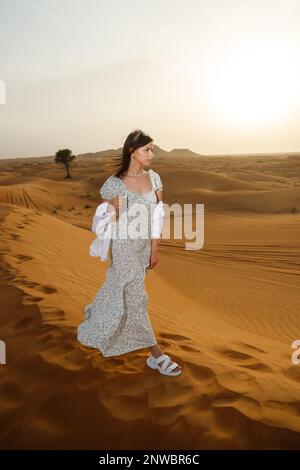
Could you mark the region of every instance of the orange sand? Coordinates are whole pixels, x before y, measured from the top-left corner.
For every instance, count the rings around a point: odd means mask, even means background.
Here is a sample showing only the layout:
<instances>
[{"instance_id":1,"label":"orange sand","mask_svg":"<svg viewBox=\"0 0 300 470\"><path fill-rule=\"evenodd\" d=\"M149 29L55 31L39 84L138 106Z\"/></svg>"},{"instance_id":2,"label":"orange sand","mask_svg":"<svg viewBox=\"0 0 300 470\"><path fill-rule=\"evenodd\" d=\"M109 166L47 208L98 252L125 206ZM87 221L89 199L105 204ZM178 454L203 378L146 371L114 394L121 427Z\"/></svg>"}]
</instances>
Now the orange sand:
<instances>
[{"instance_id":1,"label":"orange sand","mask_svg":"<svg viewBox=\"0 0 300 470\"><path fill-rule=\"evenodd\" d=\"M300 156L203 157L181 150L166 152L156 147L152 167L163 178L165 203L205 203L205 237L203 250L186 252L183 240L161 240L159 264L146 277L150 316L159 345L184 368L180 377L166 377L146 367L147 348L112 358L104 358L99 351L81 346L76 339L76 327L83 320L83 306L90 302L104 280L108 264L88 255L88 246L94 236L90 230L92 215L100 199L98 190L105 178L113 173L110 156L117 151L79 156L71 168L72 180L64 180L64 170L48 158L0 160L1 293L0 337L7 345L7 364L0 367L0 448L5 449L79 449L185 449L279 449L300 448L300 367L291 363L292 341L300 338L299 306L300 302Z\"/></svg>"}]
</instances>

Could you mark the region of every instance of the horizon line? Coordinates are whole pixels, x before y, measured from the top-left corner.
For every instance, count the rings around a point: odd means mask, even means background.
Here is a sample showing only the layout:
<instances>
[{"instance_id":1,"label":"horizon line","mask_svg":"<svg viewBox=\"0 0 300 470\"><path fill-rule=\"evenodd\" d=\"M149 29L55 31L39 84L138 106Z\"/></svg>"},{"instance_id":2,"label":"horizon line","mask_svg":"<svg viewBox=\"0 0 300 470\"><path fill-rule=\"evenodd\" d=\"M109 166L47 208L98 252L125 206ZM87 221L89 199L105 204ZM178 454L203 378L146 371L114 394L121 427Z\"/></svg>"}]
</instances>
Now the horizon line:
<instances>
[{"instance_id":1,"label":"horizon line","mask_svg":"<svg viewBox=\"0 0 300 470\"><path fill-rule=\"evenodd\" d=\"M188 148L174 148L169 151L162 148L155 144L154 147L157 147L164 152L171 153L175 151L187 151L192 153L200 157L223 157L254 156L260 156L283 155L300 155L300 151L291 151L271 152L273 151L267 152L261 152L239 153L232 153L204 154L198 153ZM34 156L24 156L2 157L0 155L0 160L28 159L31 158L47 158L54 157L55 153L51 154ZM112 151L116 152L121 151L122 153L122 147L112 149L114 148L103 150L82 152L73 154L73 155L78 157L89 154L94 154Z\"/></svg>"}]
</instances>

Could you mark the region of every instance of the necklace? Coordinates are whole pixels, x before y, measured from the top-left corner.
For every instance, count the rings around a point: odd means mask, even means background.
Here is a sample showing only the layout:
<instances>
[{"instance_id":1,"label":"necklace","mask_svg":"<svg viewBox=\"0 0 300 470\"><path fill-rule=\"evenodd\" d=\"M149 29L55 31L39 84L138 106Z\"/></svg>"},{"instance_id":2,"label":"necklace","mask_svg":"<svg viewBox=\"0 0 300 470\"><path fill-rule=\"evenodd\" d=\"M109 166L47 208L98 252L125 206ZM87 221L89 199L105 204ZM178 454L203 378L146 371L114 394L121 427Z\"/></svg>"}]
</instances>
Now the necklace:
<instances>
[{"instance_id":1,"label":"necklace","mask_svg":"<svg viewBox=\"0 0 300 470\"><path fill-rule=\"evenodd\" d=\"M126 177L127 176L142 176L148 173L146 172L144 172L140 174L133 174L127 173Z\"/></svg>"}]
</instances>

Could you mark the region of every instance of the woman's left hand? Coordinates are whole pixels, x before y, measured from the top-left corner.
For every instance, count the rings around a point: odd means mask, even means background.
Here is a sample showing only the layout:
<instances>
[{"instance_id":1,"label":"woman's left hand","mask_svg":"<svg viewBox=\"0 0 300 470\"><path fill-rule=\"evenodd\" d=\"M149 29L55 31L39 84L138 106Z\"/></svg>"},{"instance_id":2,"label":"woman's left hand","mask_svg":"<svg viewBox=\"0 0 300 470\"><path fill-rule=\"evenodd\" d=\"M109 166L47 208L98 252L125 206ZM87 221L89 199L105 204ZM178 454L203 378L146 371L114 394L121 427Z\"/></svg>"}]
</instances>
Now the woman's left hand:
<instances>
[{"instance_id":1,"label":"woman's left hand","mask_svg":"<svg viewBox=\"0 0 300 470\"><path fill-rule=\"evenodd\" d=\"M158 252L157 249L152 249L151 252L149 265L147 269L153 269L157 264L159 260L158 256Z\"/></svg>"}]
</instances>

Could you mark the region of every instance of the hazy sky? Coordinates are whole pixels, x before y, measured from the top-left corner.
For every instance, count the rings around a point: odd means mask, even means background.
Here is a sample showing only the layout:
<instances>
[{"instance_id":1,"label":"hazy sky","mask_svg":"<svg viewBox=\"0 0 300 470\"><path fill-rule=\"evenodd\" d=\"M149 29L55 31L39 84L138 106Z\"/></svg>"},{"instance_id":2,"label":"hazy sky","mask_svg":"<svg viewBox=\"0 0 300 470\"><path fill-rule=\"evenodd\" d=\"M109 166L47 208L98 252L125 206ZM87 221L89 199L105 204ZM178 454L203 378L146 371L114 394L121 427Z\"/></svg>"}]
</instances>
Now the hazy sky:
<instances>
[{"instance_id":1,"label":"hazy sky","mask_svg":"<svg viewBox=\"0 0 300 470\"><path fill-rule=\"evenodd\" d=\"M203 154L300 151L300 0L0 0L0 157L52 155L60 148L69 147L75 154L121 147L129 132L139 126L153 137L154 143L165 149L186 148Z\"/></svg>"}]
</instances>

